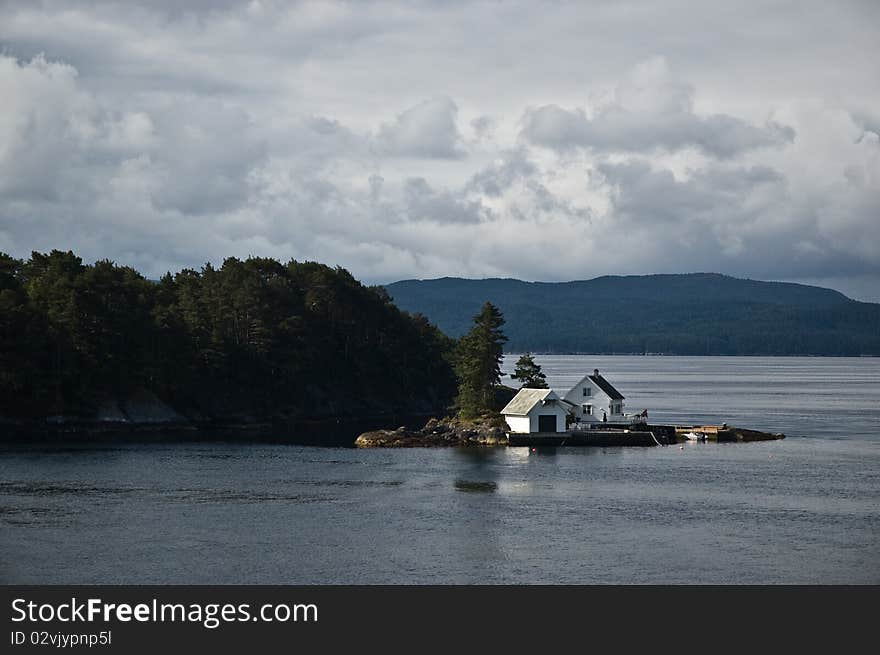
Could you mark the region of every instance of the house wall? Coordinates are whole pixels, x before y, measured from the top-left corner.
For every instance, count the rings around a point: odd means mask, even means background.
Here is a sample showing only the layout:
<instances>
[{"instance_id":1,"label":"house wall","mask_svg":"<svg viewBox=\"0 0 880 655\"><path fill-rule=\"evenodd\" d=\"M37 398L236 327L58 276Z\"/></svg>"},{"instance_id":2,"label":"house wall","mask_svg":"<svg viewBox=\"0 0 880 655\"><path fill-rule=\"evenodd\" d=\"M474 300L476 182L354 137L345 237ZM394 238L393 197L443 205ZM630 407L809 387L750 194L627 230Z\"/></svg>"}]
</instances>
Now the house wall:
<instances>
[{"instance_id":1,"label":"house wall","mask_svg":"<svg viewBox=\"0 0 880 655\"><path fill-rule=\"evenodd\" d=\"M610 416L610 398L598 387L587 378L585 378L571 389L565 396L565 400L576 406L575 413L576 418L588 421L593 420L601 420L602 412L604 408ZM593 415L585 415L583 408L583 404L589 404L593 406ZM585 397L583 394L584 387L590 390L590 395Z\"/></svg>"},{"instance_id":2,"label":"house wall","mask_svg":"<svg viewBox=\"0 0 880 655\"><path fill-rule=\"evenodd\" d=\"M520 433L527 433L531 431L530 427L531 423L529 416L504 416L505 420L511 432Z\"/></svg>"},{"instance_id":3,"label":"house wall","mask_svg":"<svg viewBox=\"0 0 880 655\"><path fill-rule=\"evenodd\" d=\"M529 432L539 432L539 415L544 415L553 414L557 417L556 428L556 432L564 432L566 428L566 418L567 412L560 405L556 404L546 406L538 404L530 411L528 416L530 423L529 428Z\"/></svg>"},{"instance_id":4,"label":"house wall","mask_svg":"<svg viewBox=\"0 0 880 655\"><path fill-rule=\"evenodd\" d=\"M588 423L591 419L601 421L603 408L605 410L609 419L613 416L611 412L612 399L588 378L585 378L566 393L565 400L576 406L575 417ZM591 416L583 414L583 404L589 404L593 406L593 413ZM625 412L624 401L612 401L620 404L620 414ZM585 397L582 392L584 388L590 389L590 395Z\"/></svg>"}]
</instances>

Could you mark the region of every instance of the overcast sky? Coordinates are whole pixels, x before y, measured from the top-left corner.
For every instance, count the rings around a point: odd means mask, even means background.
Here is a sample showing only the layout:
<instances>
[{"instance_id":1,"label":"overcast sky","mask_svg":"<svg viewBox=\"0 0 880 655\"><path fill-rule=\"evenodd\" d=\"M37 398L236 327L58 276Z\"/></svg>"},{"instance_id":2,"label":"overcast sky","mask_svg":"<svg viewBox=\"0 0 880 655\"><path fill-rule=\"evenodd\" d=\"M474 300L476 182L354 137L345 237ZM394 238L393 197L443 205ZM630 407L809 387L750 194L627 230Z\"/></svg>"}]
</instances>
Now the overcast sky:
<instances>
[{"instance_id":1,"label":"overcast sky","mask_svg":"<svg viewBox=\"0 0 880 655\"><path fill-rule=\"evenodd\" d=\"M230 256L261 255L341 265L368 283L443 276L502 277L554 281L618 274L714 271L745 277L819 283L860 299L880 301L880 2L828 2L379 2L319 3L171 0L144 2L0 0L0 251L26 258L31 250L72 249L88 261L106 257L135 267L150 277Z\"/></svg>"}]
</instances>

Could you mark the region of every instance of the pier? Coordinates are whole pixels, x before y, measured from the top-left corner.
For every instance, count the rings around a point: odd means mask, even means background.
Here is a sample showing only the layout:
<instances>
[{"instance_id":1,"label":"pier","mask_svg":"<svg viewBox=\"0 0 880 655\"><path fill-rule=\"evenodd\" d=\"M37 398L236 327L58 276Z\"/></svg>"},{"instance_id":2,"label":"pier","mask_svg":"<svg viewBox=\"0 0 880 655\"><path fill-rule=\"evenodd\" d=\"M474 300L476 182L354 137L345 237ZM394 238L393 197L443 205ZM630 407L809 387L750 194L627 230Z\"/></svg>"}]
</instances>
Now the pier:
<instances>
[{"instance_id":1,"label":"pier","mask_svg":"<svg viewBox=\"0 0 880 655\"><path fill-rule=\"evenodd\" d=\"M586 430L574 430L561 432L508 433L508 446L587 446L604 447L627 446L648 446L666 445L675 441L669 441L668 437L658 436L648 430L600 429L590 429Z\"/></svg>"},{"instance_id":2,"label":"pier","mask_svg":"<svg viewBox=\"0 0 880 655\"><path fill-rule=\"evenodd\" d=\"M779 433L772 433L726 425L675 425L643 424L631 429L603 428L570 430L563 432L543 432L523 433L507 432L508 446L590 446L601 447L670 445L688 440L684 435L690 432L697 432L704 435L707 442L741 442L762 441L783 439L786 435Z\"/></svg>"}]
</instances>

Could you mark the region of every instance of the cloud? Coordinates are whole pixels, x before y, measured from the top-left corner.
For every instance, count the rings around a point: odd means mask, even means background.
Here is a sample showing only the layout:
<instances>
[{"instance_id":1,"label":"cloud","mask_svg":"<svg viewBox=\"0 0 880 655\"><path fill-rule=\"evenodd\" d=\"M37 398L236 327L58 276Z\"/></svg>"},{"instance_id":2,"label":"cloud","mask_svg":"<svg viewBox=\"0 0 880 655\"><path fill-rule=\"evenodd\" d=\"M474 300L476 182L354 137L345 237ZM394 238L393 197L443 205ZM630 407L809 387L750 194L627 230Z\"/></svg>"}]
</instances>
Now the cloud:
<instances>
[{"instance_id":1,"label":"cloud","mask_svg":"<svg viewBox=\"0 0 880 655\"><path fill-rule=\"evenodd\" d=\"M475 136L478 140L485 139L491 139L496 125L492 117L485 115L481 115L471 120L470 124Z\"/></svg>"},{"instance_id":2,"label":"cloud","mask_svg":"<svg viewBox=\"0 0 880 655\"><path fill-rule=\"evenodd\" d=\"M0 117L0 189L5 197L57 199L59 180L83 161L77 156L82 148L96 145L107 121L91 98L78 90L76 69L61 62L50 62L43 56L38 56L29 61L21 62L9 57L0 56L0 91L5 99L5 108Z\"/></svg>"},{"instance_id":3,"label":"cloud","mask_svg":"<svg viewBox=\"0 0 880 655\"><path fill-rule=\"evenodd\" d=\"M456 124L458 109L455 103L445 96L423 101L423 102L399 114L394 122L382 126L377 137L377 147L383 154L424 158L457 159L464 157L465 153L461 145L461 137Z\"/></svg>"},{"instance_id":4,"label":"cloud","mask_svg":"<svg viewBox=\"0 0 880 655\"><path fill-rule=\"evenodd\" d=\"M738 168L710 167L693 172L688 179L677 179L670 169L654 169L645 161L631 160L623 163L600 163L596 168L611 186L616 218L638 224L671 223L699 219L711 224L740 224L750 211L749 196L758 189L771 188L778 193L784 191L785 179L779 172L767 167Z\"/></svg>"},{"instance_id":5,"label":"cloud","mask_svg":"<svg viewBox=\"0 0 880 655\"><path fill-rule=\"evenodd\" d=\"M539 172L536 166L528 157L528 153L521 149L500 153L501 156L479 171L475 173L466 185L468 191L484 194L491 197L499 197L517 181L525 180L534 176Z\"/></svg>"},{"instance_id":6,"label":"cloud","mask_svg":"<svg viewBox=\"0 0 880 655\"><path fill-rule=\"evenodd\" d=\"M747 167L715 164L694 171L680 179L670 169L653 167L645 161L632 160L621 163L601 162L596 169L608 187L611 205L606 218L630 246L653 257L666 253L673 267L680 265L678 257L685 253L694 270L712 270L735 274L777 279L805 277L855 276L880 269L880 248L874 245L880 234L875 218L880 214L880 202L864 190L834 193L835 203L818 204L794 195L788 178L778 170L764 166ZM835 206L843 201L844 207Z\"/></svg>"},{"instance_id":7,"label":"cloud","mask_svg":"<svg viewBox=\"0 0 880 655\"><path fill-rule=\"evenodd\" d=\"M404 211L408 220L422 221L426 220L441 223L477 223L486 218L487 211L479 201L468 200L446 190L437 191L430 186L424 178L408 178L404 183L404 196L405 200Z\"/></svg>"},{"instance_id":8,"label":"cloud","mask_svg":"<svg viewBox=\"0 0 880 655\"><path fill-rule=\"evenodd\" d=\"M796 14L774 3L745 11L668 3L562 3L550 11L533 3L286 3L267 0L118 3L100 0L64 4L48 1L0 4L0 98L0 250L26 257L32 249L72 248L88 260L106 257L135 266L149 276L234 255L313 259L344 266L367 282L448 275L575 279L600 275L705 270L776 279L829 280L880 301L880 141L875 107L880 103L875 11L864 6L834 13L817 1Z\"/></svg>"},{"instance_id":9,"label":"cloud","mask_svg":"<svg viewBox=\"0 0 880 655\"><path fill-rule=\"evenodd\" d=\"M880 116L867 111L853 111L851 115L853 122L863 130L863 134L859 135L859 141L863 138L873 139L876 141L877 137L880 137Z\"/></svg>"},{"instance_id":10,"label":"cloud","mask_svg":"<svg viewBox=\"0 0 880 655\"><path fill-rule=\"evenodd\" d=\"M527 110L523 118L522 136L532 144L563 151L581 147L601 151L647 152L656 149L671 151L692 147L717 158L730 158L756 148L784 145L794 140L795 132L791 127L769 122L762 126L754 126L741 119L723 114L700 116L693 112L692 88L670 76L666 62L661 58L654 58L636 67L629 77L615 89L615 100L597 108L591 119L583 109L567 110L555 105L547 105Z\"/></svg>"},{"instance_id":11,"label":"cloud","mask_svg":"<svg viewBox=\"0 0 880 655\"><path fill-rule=\"evenodd\" d=\"M630 242L646 247L653 241L665 244L669 251L699 251L701 260L709 262L712 269L730 266L739 258L762 250L761 241L775 238L773 227L762 223L765 212L777 210L785 205L786 180L778 171L765 167L742 168L713 166L694 172L689 178L679 179L668 169L655 169L642 160L617 164L603 163L596 167L610 186L613 217L618 230Z\"/></svg>"},{"instance_id":12,"label":"cloud","mask_svg":"<svg viewBox=\"0 0 880 655\"><path fill-rule=\"evenodd\" d=\"M210 99L193 99L177 104L173 113L160 112L155 119L161 145L151 155L151 169L157 180L151 199L158 210L171 210L190 215L201 215L221 212L239 208L249 200L249 174L267 157L267 147L252 120L243 111L226 107Z\"/></svg>"}]
</instances>

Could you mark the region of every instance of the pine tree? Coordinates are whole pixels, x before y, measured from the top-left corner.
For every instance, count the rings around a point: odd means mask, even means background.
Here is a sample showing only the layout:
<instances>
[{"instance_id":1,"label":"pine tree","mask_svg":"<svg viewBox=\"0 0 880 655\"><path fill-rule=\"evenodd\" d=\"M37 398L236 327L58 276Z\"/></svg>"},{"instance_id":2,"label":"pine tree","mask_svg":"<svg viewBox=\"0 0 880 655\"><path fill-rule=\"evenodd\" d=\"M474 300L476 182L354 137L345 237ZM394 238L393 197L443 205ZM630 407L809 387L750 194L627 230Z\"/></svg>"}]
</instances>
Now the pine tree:
<instances>
[{"instance_id":1,"label":"pine tree","mask_svg":"<svg viewBox=\"0 0 880 655\"><path fill-rule=\"evenodd\" d=\"M459 380L458 404L461 415L465 417L474 417L491 409L493 404L495 388L500 382L503 345L507 340L501 328L505 321L499 309L487 301L483 306L480 313L473 318L474 325L471 330L460 339L458 346L457 372Z\"/></svg>"},{"instance_id":2,"label":"pine tree","mask_svg":"<svg viewBox=\"0 0 880 655\"><path fill-rule=\"evenodd\" d=\"M207 264L199 271L187 269L152 283L133 269L104 260L88 265L72 252L53 251L49 254L34 253L27 263L0 253L0 415L45 417L56 414L90 418L108 401L122 402L144 388L185 414L227 420L282 420L334 413L354 415L435 411L449 407L455 393L454 342L423 317L399 311L386 292L364 287L346 271L311 262L283 264L267 258L226 259L220 269ZM348 399L344 405L334 403L340 396Z\"/></svg>"},{"instance_id":3,"label":"pine tree","mask_svg":"<svg viewBox=\"0 0 880 655\"><path fill-rule=\"evenodd\" d=\"M520 357L516 363L514 372L510 377L521 382L521 388L548 388L545 377L539 364L536 363L530 353L526 353Z\"/></svg>"}]
</instances>

